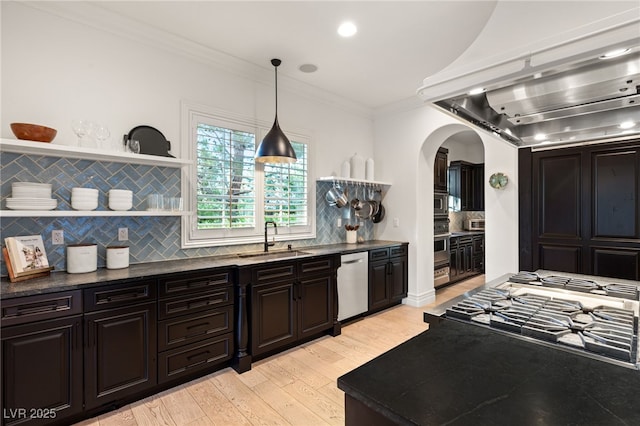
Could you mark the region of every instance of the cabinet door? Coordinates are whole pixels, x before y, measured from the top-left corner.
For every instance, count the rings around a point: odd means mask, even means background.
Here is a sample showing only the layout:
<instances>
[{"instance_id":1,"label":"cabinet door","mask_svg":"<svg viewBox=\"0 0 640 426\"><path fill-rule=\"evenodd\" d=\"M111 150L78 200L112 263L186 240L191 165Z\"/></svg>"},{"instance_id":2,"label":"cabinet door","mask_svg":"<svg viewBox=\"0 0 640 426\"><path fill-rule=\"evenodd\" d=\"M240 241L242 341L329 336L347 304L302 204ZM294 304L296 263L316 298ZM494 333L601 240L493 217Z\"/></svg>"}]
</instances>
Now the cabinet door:
<instances>
[{"instance_id":1,"label":"cabinet door","mask_svg":"<svg viewBox=\"0 0 640 426\"><path fill-rule=\"evenodd\" d=\"M156 308L155 303L138 305L85 314L85 338L87 345L85 352L85 394L86 408L91 408L117 400L154 386L157 381L157 369Z\"/></svg>"},{"instance_id":2,"label":"cabinet door","mask_svg":"<svg viewBox=\"0 0 640 426\"><path fill-rule=\"evenodd\" d=\"M397 258L391 258L389 266L390 270L390 274L388 276L390 291L390 297L391 301L397 301L407 296L408 286L408 257L399 257Z\"/></svg>"},{"instance_id":3,"label":"cabinet door","mask_svg":"<svg viewBox=\"0 0 640 426\"><path fill-rule=\"evenodd\" d=\"M81 412L83 407L82 388L82 354L81 315L67 318L45 321L2 329L2 390L3 424L10 425L24 422L27 416L35 414L42 418L26 422L30 425L45 424Z\"/></svg>"},{"instance_id":4,"label":"cabinet door","mask_svg":"<svg viewBox=\"0 0 640 426\"><path fill-rule=\"evenodd\" d=\"M472 206L471 210L476 211L484 211L484 164L477 164L473 166L472 187Z\"/></svg>"},{"instance_id":5,"label":"cabinet door","mask_svg":"<svg viewBox=\"0 0 640 426\"><path fill-rule=\"evenodd\" d=\"M369 311L387 307L390 299L389 289L387 283L388 261L386 260L382 262L369 263Z\"/></svg>"},{"instance_id":6,"label":"cabinet door","mask_svg":"<svg viewBox=\"0 0 640 426\"><path fill-rule=\"evenodd\" d=\"M457 238L451 237L450 240L450 254L449 252L450 260L450 274L449 272L450 277L450 281L456 280L459 272L459 264L458 247Z\"/></svg>"},{"instance_id":7,"label":"cabinet door","mask_svg":"<svg viewBox=\"0 0 640 426\"><path fill-rule=\"evenodd\" d=\"M330 276L303 277L297 284L298 288L297 300L298 306L298 338L303 338L318 333L331 327L333 323L333 293L332 288L333 278Z\"/></svg>"},{"instance_id":8,"label":"cabinet door","mask_svg":"<svg viewBox=\"0 0 640 426\"><path fill-rule=\"evenodd\" d=\"M472 168L468 166L463 165L461 169L460 180L461 204L461 210L466 211L472 210L473 202L472 198L473 192L473 179Z\"/></svg>"},{"instance_id":9,"label":"cabinet door","mask_svg":"<svg viewBox=\"0 0 640 426\"><path fill-rule=\"evenodd\" d=\"M461 247L463 260L463 271L465 275L473 273L473 255L472 244L466 244Z\"/></svg>"},{"instance_id":10,"label":"cabinet door","mask_svg":"<svg viewBox=\"0 0 640 426\"><path fill-rule=\"evenodd\" d=\"M446 151L439 150L436 155L434 167L434 189L440 191L448 191L448 177L447 173L448 161L448 156Z\"/></svg>"},{"instance_id":11,"label":"cabinet door","mask_svg":"<svg viewBox=\"0 0 640 426\"><path fill-rule=\"evenodd\" d=\"M267 352L272 351L295 342L297 338L295 300L294 290L296 283L292 280L277 283L253 286L252 293L251 348L253 357Z\"/></svg>"}]
</instances>

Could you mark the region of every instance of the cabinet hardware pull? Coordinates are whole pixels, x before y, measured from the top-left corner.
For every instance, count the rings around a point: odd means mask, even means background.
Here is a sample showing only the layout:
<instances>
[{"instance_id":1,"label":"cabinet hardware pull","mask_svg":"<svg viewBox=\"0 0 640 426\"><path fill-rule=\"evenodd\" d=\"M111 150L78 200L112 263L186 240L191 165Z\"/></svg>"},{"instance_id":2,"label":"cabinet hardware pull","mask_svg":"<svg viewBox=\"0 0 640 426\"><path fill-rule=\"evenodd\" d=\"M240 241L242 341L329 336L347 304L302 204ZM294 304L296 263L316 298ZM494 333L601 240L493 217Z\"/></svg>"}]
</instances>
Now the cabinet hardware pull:
<instances>
[{"instance_id":1,"label":"cabinet hardware pull","mask_svg":"<svg viewBox=\"0 0 640 426\"><path fill-rule=\"evenodd\" d=\"M210 285L211 281L198 281L196 282L192 282L187 285L188 288L194 288L203 287L209 285Z\"/></svg>"},{"instance_id":2,"label":"cabinet hardware pull","mask_svg":"<svg viewBox=\"0 0 640 426\"><path fill-rule=\"evenodd\" d=\"M127 293L120 295L112 296L108 296L103 299L107 301L108 302L114 302L126 300L134 299L145 296L145 293L141 293L135 292L137 293Z\"/></svg>"},{"instance_id":3,"label":"cabinet hardware pull","mask_svg":"<svg viewBox=\"0 0 640 426\"><path fill-rule=\"evenodd\" d=\"M187 361L190 361L195 358L203 356L207 356L210 352L211 351L207 350L186 357Z\"/></svg>"},{"instance_id":4,"label":"cabinet hardware pull","mask_svg":"<svg viewBox=\"0 0 640 426\"><path fill-rule=\"evenodd\" d=\"M53 311L57 311L58 307L57 303L47 305L34 307L27 308L29 307L20 307L16 314L17 316L26 315L31 315L35 314L48 312Z\"/></svg>"},{"instance_id":5,"label":"cabinet hardware pull","mask_svg":"<svg viewBox=\"0 0 640 426\"><path fill-rule=\"evenodd\" d=\"M207 322L205 322L201 323L192 325L186 327L187 330L190 330L194 328L205 326L209 325L208 324Z\"/></svg>"}]
</instances>

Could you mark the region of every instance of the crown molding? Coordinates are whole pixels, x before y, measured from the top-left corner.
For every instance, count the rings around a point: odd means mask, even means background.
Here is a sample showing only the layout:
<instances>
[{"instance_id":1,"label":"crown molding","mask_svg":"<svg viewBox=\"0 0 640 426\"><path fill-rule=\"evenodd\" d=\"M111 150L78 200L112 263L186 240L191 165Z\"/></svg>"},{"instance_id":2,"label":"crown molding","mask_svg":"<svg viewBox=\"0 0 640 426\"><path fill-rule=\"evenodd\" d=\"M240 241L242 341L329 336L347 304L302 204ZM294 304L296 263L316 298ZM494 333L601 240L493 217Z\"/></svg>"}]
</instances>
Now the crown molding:
<instances>
[{"instance_id":1,"label":"crown molding","mask_svg":"<svg viewBox=\"0 0 640 426\"><path fill-rule=\"evenodd\" d=\"M197 43L193 41L118 14L102 7L99 4L81 1L74 2L21 2L20 4L105 32L159 49L209 66L221 71L268 86L274 86L272 67L263 67ZM283 90L368 119L372 118L373 110L361 104L280 73L279 78L279 90Z\"/></svg>"}]
</instances>

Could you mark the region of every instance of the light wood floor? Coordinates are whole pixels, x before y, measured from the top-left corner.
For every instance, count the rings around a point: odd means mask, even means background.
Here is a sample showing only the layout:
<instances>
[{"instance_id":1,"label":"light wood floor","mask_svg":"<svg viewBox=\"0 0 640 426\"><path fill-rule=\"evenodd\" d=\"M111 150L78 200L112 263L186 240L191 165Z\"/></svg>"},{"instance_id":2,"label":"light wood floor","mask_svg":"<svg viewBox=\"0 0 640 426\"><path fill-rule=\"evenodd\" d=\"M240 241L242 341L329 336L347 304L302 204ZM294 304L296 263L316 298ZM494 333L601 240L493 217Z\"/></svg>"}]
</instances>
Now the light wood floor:
<instances>
[{"instance_id":1,"label":"light wood floor","mask_svg":"<svg viewBox=\"0 0 640 426\"><path fill-rule=\"evenodd\" d=\"M337 388L337 378L429 328L423 321L424 307L416 308L405 305L400 305L342 327L342 335L335 337L325 336L253 364L249 372L238 374L230 367L126 406L118 410L76 424L76 426L111 426L174 425L178 426L223 425L344 425L344 393ZM435 304L439 304L484 283L484 276L479 276L437 291Z\"/></svg>"}]
</instances>

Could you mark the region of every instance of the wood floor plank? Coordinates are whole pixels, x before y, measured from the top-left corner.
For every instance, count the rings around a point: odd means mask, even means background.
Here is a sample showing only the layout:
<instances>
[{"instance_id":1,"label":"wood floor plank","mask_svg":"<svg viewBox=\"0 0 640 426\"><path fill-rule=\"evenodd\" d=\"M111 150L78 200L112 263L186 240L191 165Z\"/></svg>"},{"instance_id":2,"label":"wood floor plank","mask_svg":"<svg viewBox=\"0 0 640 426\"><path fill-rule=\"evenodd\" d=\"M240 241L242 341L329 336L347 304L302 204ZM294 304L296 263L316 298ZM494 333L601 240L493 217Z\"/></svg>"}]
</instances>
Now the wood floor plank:
<instances>
[{"instance_id":1,"label":"wood floor plank","mask_svg":"<svg viewBox=\"0 0 640 426\"><path fill-rule=\"evenodd\" d=\"M344 409L334 404L331 398L325 397L322 392L317 391L303 382L299 381L291 384L282 389L294 397L330 425L344 425L345 421L344 414Z\"/></svg>"},{"instance_id":2,"label":"wood floor plank","mask_svg":"<svg viewBox=\"0 0 640 426\"><path fill-rule=\"evenodd\" d=\"M199 405L207 417L211 424L218 426L234 425L243 426L250 426L251 424L248 420L229 400L225 395L223 395L211 380L212 374L203 378L194 381L187 384L186 388L190 394ZM228 368L216 373L217 375L236 374L234 370Z\"/></svg>"},{"instance_id":3,"label":"wood floor plank","mask_svg":"<svg viewBox=\"0 0 640 426\"><path fill-rule=\"evenodd\" d=\"M99 426L137 426L137 422L135 418L131 409L127 406L108 413L106 413L98 417L99 422Z\"/></svg>"},{"instance_id":4,"label":"wood floor plank","mask_svg":"<svg viewBox=\"0 0 640 426\"><path fill-rule=\"evenodd\" d=\"M159 394L148 398L143 399L131 405L131 409L138 426L176 426L176 425L160 398Z\"/></svg>"},{"instance_id":5,"label":"wood floor plank","mask_svg":"<svg viewBox=\"0 0 640 426\"><path fill-rule=\"evenodd\" d=\"M304 403L298 400L293 396L282 389L269 380L256 386L253 391L272 407L292 425L325 426L328 424L304 405Z\"/></svg>"},{"instance_id":6,"label":"wood floor plank","mask_svg":"<svg viewBox=\"0 0 640 426\"><path fill-rule=\"evenodd\" d=\"M172 418L177 425L187 424L205 416L204 412L188 391L180 391L185 389L184 386L179 386L163 393L160 398Z\"/></svg>"},{"instance_id":7,"label":"wood floor plank","mask_svg":"<svg viewBox=\"0 0 640 426\"><path fill-rule=\"evenodd\" d=\"M248 387L234 374L223 374L219 375L213 375L210 379L220 391L249 421L253 425L287 425L288 423L279 413L266 403Z\"/></svg>"}]
</instances>

